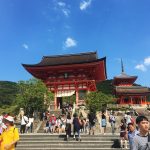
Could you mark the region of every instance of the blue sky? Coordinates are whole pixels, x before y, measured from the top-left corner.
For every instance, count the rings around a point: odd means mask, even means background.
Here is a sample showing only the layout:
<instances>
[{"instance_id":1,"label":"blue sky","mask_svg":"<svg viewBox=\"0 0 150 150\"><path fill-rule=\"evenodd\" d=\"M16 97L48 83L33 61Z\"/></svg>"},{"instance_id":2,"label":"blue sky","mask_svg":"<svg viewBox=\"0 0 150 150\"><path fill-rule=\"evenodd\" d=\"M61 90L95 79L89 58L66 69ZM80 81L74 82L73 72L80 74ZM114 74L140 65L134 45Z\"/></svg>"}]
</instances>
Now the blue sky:
<instances>
[{"instance_id":1,"label":"blue sky","mask_svg":"<svg viewBox=\"0 0 150 150\"><path fill-rule=\"evenodd\" d=\"M20 80L27 80L31 78L31 75L22 67L21 63L30 64L34 64L40 62L42 57L48 55L52 55L84 52L91 51L97 51L100 58L106 56L107 58L107 70L108 80L121 73L121 65L120 60L122 57L124 64L126 73L130 75L137 75L138 77L136 83L146 86L150 86L150 0L0 0L0 71L1 69L0 80L14 81L16 82Z\"/></svg>"}]
</instances>

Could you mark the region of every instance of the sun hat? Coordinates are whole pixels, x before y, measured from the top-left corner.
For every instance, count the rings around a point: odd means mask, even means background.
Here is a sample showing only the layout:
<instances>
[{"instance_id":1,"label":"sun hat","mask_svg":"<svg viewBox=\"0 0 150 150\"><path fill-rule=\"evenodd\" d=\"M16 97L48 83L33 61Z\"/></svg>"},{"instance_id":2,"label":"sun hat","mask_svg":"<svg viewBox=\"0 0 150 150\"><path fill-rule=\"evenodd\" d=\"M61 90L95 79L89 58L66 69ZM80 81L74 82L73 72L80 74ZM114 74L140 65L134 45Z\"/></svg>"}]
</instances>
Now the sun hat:
<instances>
[{"instance_id":1,"label":"sun hat","mask_svg":"<svg viewBox=\"0 0 150 150\"><path fill-rule=\"evenodd\" d=\"M8 116L4 119L10 122L13 122L14 124L14 118L12 116Z\"/></svg>"}]
</instances>

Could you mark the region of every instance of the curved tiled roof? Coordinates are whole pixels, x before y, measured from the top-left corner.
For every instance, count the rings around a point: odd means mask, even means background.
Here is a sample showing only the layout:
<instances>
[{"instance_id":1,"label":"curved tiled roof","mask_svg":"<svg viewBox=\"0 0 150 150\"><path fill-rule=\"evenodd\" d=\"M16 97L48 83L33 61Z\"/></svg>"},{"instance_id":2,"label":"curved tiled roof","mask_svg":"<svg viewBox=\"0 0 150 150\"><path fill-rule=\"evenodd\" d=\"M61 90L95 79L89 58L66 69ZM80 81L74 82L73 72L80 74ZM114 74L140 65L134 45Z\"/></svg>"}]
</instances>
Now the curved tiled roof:
<instances>
[{"instance_id":1,"label":"curved tiled roof","mask_svg":"<svg viewBox=\"0 0 150 150\"><path fill-rule=\"evenodd\" d=\"M78 64L83 63L94 62L98 60L99 60L96 52L88 52L86 53L73 54L63 55L47 56L43 56L43 57L40 63L36 64L31 64L33 65L27 64L23 64L23 66L35 67L38 66L36 67L49 66L63 65L72 64L76 64L76 63Z\"/></svg>"},{"instance_id":2,"label":"curved tiled roof","mask_svg":"<svg viewBox=\"0 0 150 150\"><path fill-rule=\"evenodd\" d=\"M129 93L127 94L131 93L129 94L142 93L150 93L150 92L149 88L140 86L116 86L115 88L117 93Z\"/></svg>"},{"instance_id":3,"label":"curved tiled roof","mask_svg":"<svg viewBox=\"0 0 150 150\"><path fill-rule=\"evenodd\" d=\"M123 72L119 75L114 77L114 78L123 79L133 78L137 78L137 76L130 76L128 75L124 72Z\"/></svg>"},{"instance_id":4,"label":"curved tiled roof","mask_svg":"<svg viewBox=\"0 0 150 150\"><path fill-rule=\"evenodd\" d=\"M98 81L104 80L107 78L106 65L106 57L105 57L98 59L97 52L87 52L85 53L81 53L64 55L46 56L43 57L40 63L36 64L22 64L25 69L30 73L37 78L44 79L54 72L65 72L69 70L73 71L73 69L75 69L74 72L80 68L84 69L84 70L88 69L87 70L91 68L92 70L92 65L95 69L93 72L93 70L89 73L93 74L95 80Z\"/></svg>"}]
</instances>

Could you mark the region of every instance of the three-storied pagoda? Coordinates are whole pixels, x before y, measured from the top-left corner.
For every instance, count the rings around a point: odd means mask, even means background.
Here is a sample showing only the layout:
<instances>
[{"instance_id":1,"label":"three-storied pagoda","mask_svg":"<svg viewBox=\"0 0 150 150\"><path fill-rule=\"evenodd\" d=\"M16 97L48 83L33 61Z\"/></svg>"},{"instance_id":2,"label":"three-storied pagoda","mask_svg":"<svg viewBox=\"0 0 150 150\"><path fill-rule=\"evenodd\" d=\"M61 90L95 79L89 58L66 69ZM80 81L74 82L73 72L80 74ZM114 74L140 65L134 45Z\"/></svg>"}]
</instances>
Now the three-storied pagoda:
<instances>
[{"instance_id":1,"label":"three-storied pagoda","mask_svg":"<svg viewBox=\"0 0 150 150\"><path fill-rule=\"evenodd\" d=\"M40 63L36 64L28 65L30 64L23 64L23 67L30 73L35 77L42 80L46 85L50 91L54 93L54 105L56 110L62 103L62 97L74 95L73 94L77 95L76 96L76 104L78 105L80 101L79 97L80 91L84 91L86 92L91 91L95 91L96 89L96 83L104 80L107 78L106 71L106 57L99 59L97 53L98 52L89 52L85 53L73 54L64 55L48 56L44 56Z\"/></svg>"},{"instance_id":2,"label":"three-storied pagoda","mask_svg":"<svg viewBox=\"0 0 150 150\"><path fill-rule=\"evenodd\" d=\"M138 76L131 76L127 75L124 71L124 69L123 64L121 59L122 70L121 74L119 76L115 76L113 80L114 89L115 95L117 98L117 103L120 104L141 104L143 105L148 104L147 99L147 97L150 93L149 89L147 87L139 86L133 83L136 81L137 77Z\"/></svg>"}]
</instances>

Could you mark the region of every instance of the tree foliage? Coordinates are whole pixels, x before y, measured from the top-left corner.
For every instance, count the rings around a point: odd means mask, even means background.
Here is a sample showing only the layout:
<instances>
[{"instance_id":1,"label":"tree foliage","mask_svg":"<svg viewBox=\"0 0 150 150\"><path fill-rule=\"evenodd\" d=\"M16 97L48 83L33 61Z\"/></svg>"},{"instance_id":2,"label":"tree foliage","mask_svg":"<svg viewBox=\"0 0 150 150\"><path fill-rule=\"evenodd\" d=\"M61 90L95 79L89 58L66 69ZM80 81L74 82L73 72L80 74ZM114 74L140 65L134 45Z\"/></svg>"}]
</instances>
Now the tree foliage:
<instances>
[{"instance_id":1,"label":"tree foliage","mask_svg":"<svg viewBox=\"0 0 150 150\"><path fill-rule=\"evenodd\" d=\"M47 88L42 81L34 78L27 81L21 81L18 83L19 89L19 94L17 94L17 96L16 101L19 106L20 107L24 108L25 111L29 113L35 111L33 110L37 110L39 111L44 109L48 106L50 102L53 98L53 94L49 92Z\"/></svg>"},{"instance_id":2,"label":"tree foliage","mask_svg":"<svg viewBox=\"0 0 150 150\"><path fill-rule=\"evenodd\" d=\"M97 90L103 92L101 93L112 95L113 97L113 89L112 80L107 80L103 81L99 83L97 83L97 84L96 87L97 85Z\"/></svg>"},{"instance_id":3,"label":"tree foliage","mask_svg":"<svg viewBox=\"0 0 150 150\"><path fill-rule=\"evenodd\" d=\"M101 92L101 91L98 91L94 92L90 92L88 95L87 93L86 102L88 109L97 111L102 110L106 108L107 104L113 103L114 102L113 100L113 96L109 95L107 95Z\"/></svg>"},{"instance_id":4,"label":"tree foliage","mask_svg":"<svg viewBox=\"0 0 150 150\"><path fill-rule=\"evenodd\" d=\"M0 81L0 107L2 107L6 105L12 105L12 104L15 100L16 99L16 95L18 92L18 88L17 83L8 81Z\"/></svg>"},{"instance_id":5,"label":"tree foliage","mask_svg":"<svg viewBox=\"0 0 150 150\"><path fill-rule=\"evenodd\" d=\"M88 109L91 109L97 111L102 110L106 108L107 104L110 104L115 102L114 99L113 91L112 80L107 80L103 81L99 83L97 83L97 91L95 92L91 92L88 94L87 94L86 98L86 102Z\"/></svg>"}]
</instances>

